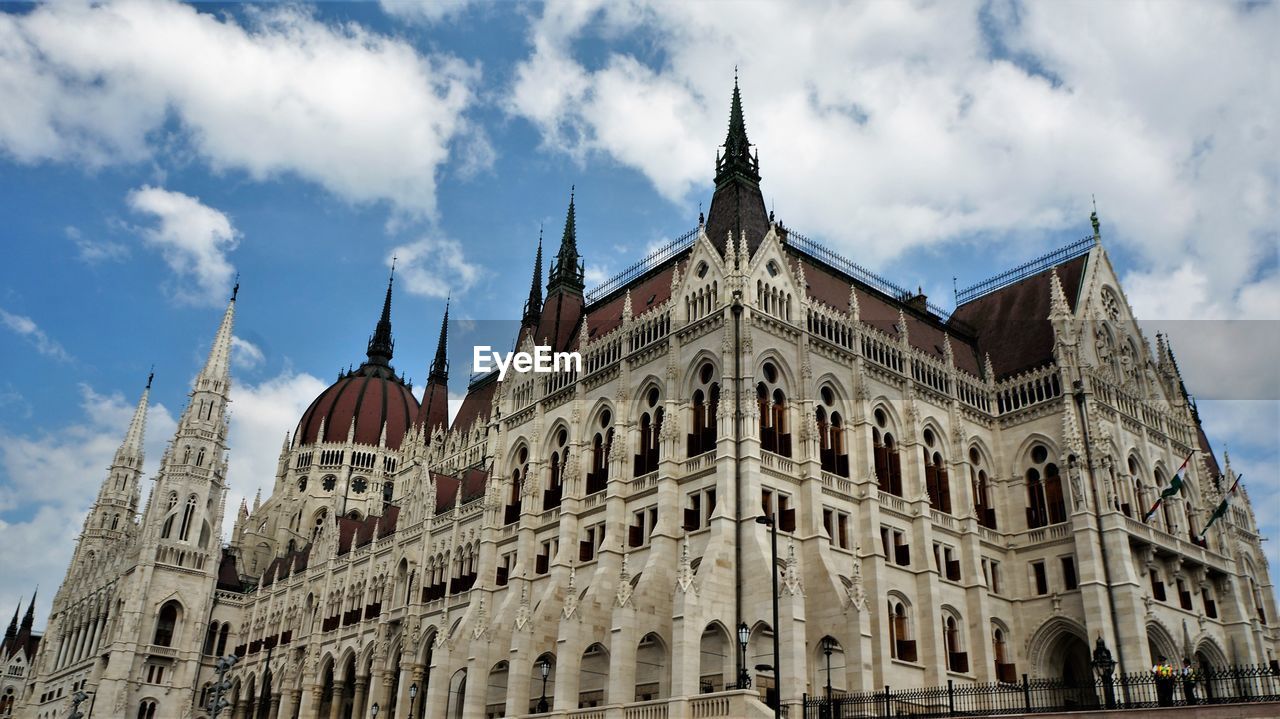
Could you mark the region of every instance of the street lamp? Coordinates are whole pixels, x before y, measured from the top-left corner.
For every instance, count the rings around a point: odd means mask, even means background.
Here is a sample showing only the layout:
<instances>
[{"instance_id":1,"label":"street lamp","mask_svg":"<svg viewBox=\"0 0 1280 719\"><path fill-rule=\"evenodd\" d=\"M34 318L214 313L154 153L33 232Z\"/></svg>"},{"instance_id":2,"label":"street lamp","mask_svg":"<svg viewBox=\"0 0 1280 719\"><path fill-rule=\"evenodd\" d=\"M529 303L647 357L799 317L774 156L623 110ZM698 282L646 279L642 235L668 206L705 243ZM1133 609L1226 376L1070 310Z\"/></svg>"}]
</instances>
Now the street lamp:
<instances>
[{"instance_id":1,"label":"street lamp","mask_svg":"<svg viewBox=\"0 0 1280 719\"><path fill-rule=\"evenodd\" d=\"M1115 699L1112 676L1116 666L1116 662L1112 657L1111 651L1107 648L1101 635L1099 635L1094 650L1091 663L1095 672L1102 681L1104 690L1105 706L1110 709L1115 707Z\"/></svg>"},{"instance_id":2,"label":"street lamp","mask_svg":"<svg viewBox=\"0 0 1280 719\"><path fill-rule=\"evenodd\" d=\"M83 691L76 691L72 697L73 704L72 707L72 711L68 719L83 719L84 714L79 711L79 705L88 699L88 694Z\"/></svg>"},{"instance_id":3,"label":"street lamp","mask_svg":"<svg viewBox=\"0 0 1280 719\"><path fill-rule=\"evenodd\" d=\"M770 527L771 543L771 570L772 592L773 630L773 651L774 697L773 706L775 719L782 719L781 710L781 693L779 608L777 558L777 542L778 522L773 515L763 515L755 518L755 522ZM794 510L789 509L780 512L780 520L787 523L789 528L794 529Z\"/></svg>"},{"instance_id":4,"label":"street lamp","mask_svg":"<svg viewBox=\"0 0 1280 719\"><path fill-rule=\"evenodd\" d=\"M413 682L409 688L410 703L408 716L413 717L413 712L415 699L418 689L416 682Z\"/></svg>"},{"instance_id":5,"label":"street lamp","mask_svg":"<svg viewBox=\"0 0 1280 719\"><path fill-rule=\"evenodd\" d=\"M371 708L371 712L373 719L377 719L376 718L379 712L379 703L373 703Z\"/></svg>"},{"instance_id":6,"label":"street lamp","mask_svg":"<svg viewBox=\"0 0 1280 719\"><path fill-rule=\"evenodd\" d=\"M831 695L832 691L831 678L831 656L835 647L835 641L830 637L825 637L822 641L822 648L825 656L826 662L825 713L827 717L831 717Z\"/></svg>"},{"instance_id":7,"label":"street lamp","mask_svg":"<svg viewBox=\"0 0 1280 719\"><path fill-rule=\"evenodd\" d=\"M546 687L550 669L550 663L545 657L539 661L539 669L542 679L542 693L537 708L537 713L544 713L548 712L549 708L546 696Z\"/></svg>"},{"instance_id":8,"label":"street lamp","mask_svg":"<svg viewBox=\"0 0 1280 719\"><path fill-rule=\"evenodd\" d=\"M739 679L737 688L742 689L750 688L751 684L750 674L747 668L746 659L746 651L750 636L750 629L743 621L738 628L738 640L740 647Z\"/></svg>"}]
</instances>

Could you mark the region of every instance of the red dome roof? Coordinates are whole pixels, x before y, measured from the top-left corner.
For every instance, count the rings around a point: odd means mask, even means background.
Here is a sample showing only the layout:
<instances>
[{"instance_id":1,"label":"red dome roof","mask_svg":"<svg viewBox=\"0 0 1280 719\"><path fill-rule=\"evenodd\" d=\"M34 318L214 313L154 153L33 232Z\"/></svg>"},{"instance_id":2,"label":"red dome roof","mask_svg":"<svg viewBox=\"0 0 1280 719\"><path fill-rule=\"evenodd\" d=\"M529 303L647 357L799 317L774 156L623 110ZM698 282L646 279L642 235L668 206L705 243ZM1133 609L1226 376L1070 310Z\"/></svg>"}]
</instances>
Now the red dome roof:
<instances>
[{"instance_id":1,"label":"red dome roof","mask_svg":"<svg viewBox=\"0 0 1280 719\"><path fill-rule=\"evenodd\" d=\"M302 445L324 442L345 442L353 417L355 421L354 442L377 446L385 421L387 433L387 447L398 450L419 409L419 404L405 384L395 377L385 378L377 374L358 371L342 377L314 400L301 418L295 434L295 444ZM318 437L323 419L325 437Z\"/></svg>"}]
</instances>

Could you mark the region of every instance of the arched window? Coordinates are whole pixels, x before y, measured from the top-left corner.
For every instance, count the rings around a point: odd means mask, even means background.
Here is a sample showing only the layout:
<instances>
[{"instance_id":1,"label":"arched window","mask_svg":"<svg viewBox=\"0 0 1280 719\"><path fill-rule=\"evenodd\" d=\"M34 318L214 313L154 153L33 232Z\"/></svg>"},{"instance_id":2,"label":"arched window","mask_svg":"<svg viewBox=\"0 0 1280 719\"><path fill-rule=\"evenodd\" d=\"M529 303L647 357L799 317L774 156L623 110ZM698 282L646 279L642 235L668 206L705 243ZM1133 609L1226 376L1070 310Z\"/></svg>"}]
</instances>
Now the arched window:
<instances>
[{"instance_id":1,"label":"arched window","mask_svg":"<svg viewBox=\"0 0 1280 719\"><path fill-rule=\"evenodd\" d=\"M692 427L687 439L688 456L693 457L715 449L716 439L716 427L720 389L713 365L709 362L704 362L698 370L697 384L692 395Z\"/></svg>"},{"instance_id":2,"label":"arched window","mask_svg":"<svg viewBox=\"0 0 1280 719\"><path fill-rule=\"evenodd\" d=\"M116 530L118 527L120 516L119 514L113 514L112 518L111 527L112 530Z\"/></svg>"},{"instance_id":3,"label":"arched window","mask_svg":"<svg viewBox=\"0 0 1280 719\"><path fill-rule=\"evenodd\" d=\"M168 515L164 522L162 527L161 538L166 539L171 535L174 522L176 518L174 511L178 500L176 492L170 492L166 512Z\"/></svg>"},{"instance_id":4,"label":"arched window","mask_svg":"<svg viewBox=\"0 0 1280 719\"><path fill-rule=\"evenodd\" d=\"M528 465L529 455L527 447L522 447L517 451L515 465L512 470L512 480L509 500L504 511L504 524L511 524L517 522L521 512L522 506L523 487L528 478Z\"/></svg>"},{"instance_id":5,"label":"arched window","mask_svg":"<svg viewBox=\"0 0 1280 719\"><path fill-rule=\"evenodd\" d=\"M889 431L887 412L881 407L874 411L874 420L877 426L872 429L874 462L879 490L896 496L903 497L903 488L900 459L894 437Z\"/></svg>"},{"instance_id":6,"label":"arched window","mask_svg":"<svg viewBox=\"0 0 1280 719\"><path fill-rule=\"evenodd\" d=\"M1016 665L1012 662L1009 653L1006 633L1000 626L994 626L992 633L992 640L994 660L997 679L1002 682L1014 683L1017 679Z\"/></svg>"},{"instance_id":7,"label":"arched window","mask_svg":"<svg viewBox=\"0 0 1280 719\"><path fill-rule=\"evenodd\" d=\"M990 494L989 480L983 457L977 446L972 446L969 451L969 467L972 495L974 499L974 506L979 525L992 529L997 529L996 513Z\"/></svg>"},{"instance_id":8,"label":"arched window","mask_svg":"<svg viewBox=\"0 0 1280 719\"><path fill-rule=\"evenodd\" d=\"M600 413L599 428L592 439L592 461L591 470L587 478L587 495L604 490L608 482L609 460L615 431L611 425L612 416L609 410L605 409Z\"/></svg>"},{"instance_id":9,"label":"arched window","mask_svg":"<svg viewBox=\"0 0 1280 719\"><path fill-rule=\"evenodd\" d=\"M209 624L206 635L203 651L204 655L212 655L215 649L217 636L219 628L219 623L215 621Z\"/></svg>"},{"instance_id":10,"label":"arched window","mask_svg":"<svg viewBox=\"0 0 1280 719\"><path fill-rule=\"evenodd\" d=\"M762 381L757 384L757 396L759 416L759 435L762 449L785 457L792 457L791 440L787 419L787 397L780 383L779 369L771 362L766 361L762 366Z\"/></svg>"},{"instance_id":11,"label":"arched window","mask_svg":"<svg viewBox=\"0 0 1280 719\"><path fill-rule=\"evenodd\" d=\"M936 510L949 514L951 513L951 501L948 471L940 453L933 448L940 443L932 429L926 428L923 433L924 444L923 453L926 488L931 506Z\"/></svg>"},{"instance_id":12,"label":"arched window","mask_svg":"<svg viewBox=\"0 0 1280 719\"><path fill-rule=\"evenodd\" d=\"M196 466L201 467L203 466L206 450L202 446L197 453Z\"/></svg>"},{"instance_id":13,"label":"arched window","mask_svg":"<svg viewBox=\"0 0 1280 719\"><path fill-rule=\"evenodd\" d=\"M890 647L891 657L902 661L913 662L917 661L917 652L916 643L911 637L908 609L902 600L891 597L888 601L888 615L890 622Z\"/></svg>"},{"instance_id":14,"label":"arched window","mask_svg":"<svg viewBox=\"0 0 1280 719\"><path fill-rule=\"evenodd\" d=\"M659 444L664 412L663 408L659 406L660 393L657 387L651 387L647 393L645 399L645 404L640 417L640 441L634 463L634 476L641 476L657 470L658 466L660 450Z\"/></svg>"},{"instance_id":15,"label":"arched window","mask_svg":"<svg viewBox=\"0 0 1280 719\"><path fill-rule=\"evenodd\" d=\"M221 625L218 638L216 651L214 652L216 656L225 656L226 648L228 641L230 625L225 623Z\"/></svg>"},{"instance_id":16,"label":"arched window","mask_svg":"<svg viewBox=\"0 0 1280 719\"><path fill-rule=\"evenodd\" d=\"M961 622L957 616L945 611L942 618L947 667L950 672L967 673L969 669L967 652L963 648Z\"/></svg>"},{"instance_id":17,"label":"arched window","mask_svg":"<svg viewBox=\"0 0 1280 719\"><path fill-rule=\"evenodd\" d=\"M820 402L815 412L817 426L821 466L823 470L845 477L849 476L848 458L845 446L843 420L835 405L836 397L833 389L828 385L819 390Z\"/></svg>"},{"instance_id":18,"label":"arched window","mask_svg":"<svg viewBox=\"0 0 1280 719\"><path fill-rule=\"evenodd\" d=\"M137 719L155 719L156 714L157 704L154 700L145 700L140 703L137 714Z\"/></svg>"},{"instance_id":19,"label":"arched window","mask_svg":"<svg viewBox=\"0 0 1280 719\"><path fill-rule=\"evenodd\" d=\"M182 520L179 532L179 539L185 541L188 539L197 503L196 495L191 495L188 500L182 514Z\"/></svg>"},{"instance_id":20,"label":"arched window","mask_svg":"<svg viewBox=\"0 0 1280 719\"><path fill-rule=\"evenodd\" d=\"M548 486L544 491L543 498L543 511L560 506L563 495L563 474L568 452L568 432L566 428L560 427L553 438L549 466L550 471Z\"/></svg>"},{"instance_id":21,"label":"arched window","mask_svg":"<svg viewBox=\"0 0 1280 719\"><path fill-rule=\"evenodd\" d=\"M1067 518L1061 480L1056 464L1048 462L1048 449L1039 443L1031 448L1030 459L1033 466L1026 472L1026 482L1028 495L1027 522L1029 529L1065 522Z\"/></svg>"},{"instance_id":22,"label":"arched window","mask_svg":"<svg viewBox=\"0 0 1280 719\"><path fill-rule=\"evenodd\" d=\"M179 607L176 601L169 601L164 604L158 614L153 644L157 646L167 647L171 646L179 614Z\"/></svg>"}]
</instances>

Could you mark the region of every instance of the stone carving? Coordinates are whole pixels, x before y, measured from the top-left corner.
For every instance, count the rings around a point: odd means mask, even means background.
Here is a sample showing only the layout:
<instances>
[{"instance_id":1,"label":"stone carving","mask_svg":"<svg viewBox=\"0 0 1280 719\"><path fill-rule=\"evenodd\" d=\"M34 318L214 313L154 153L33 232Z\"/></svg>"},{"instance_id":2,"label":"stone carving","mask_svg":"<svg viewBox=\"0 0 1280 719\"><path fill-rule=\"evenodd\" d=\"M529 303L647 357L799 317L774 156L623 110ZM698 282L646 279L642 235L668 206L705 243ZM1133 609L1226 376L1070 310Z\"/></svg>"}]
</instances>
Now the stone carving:
<instances>
[{"instance_id":1,"label":"stone carving","mask_svg":"<svg viewBox=\"0 0 1280 719\"><path fill-rule=\"evenodd\" d=\"M578 598L576 590L576 567L571 567L570 570L563 609L563 616L566 620L572 618L575 613L578 606Z\"/></svg>"},{"instance_id":2,"label":"stone carving","mask_svg":"<svg viewBox=\"0 0 1280 719\"><path fill-rule=\"evenodd\" d=\"M634 590L631 583L631 577L628 566L629 560L629 553L624 552L622 559L621 567L615 599L617 607L622 608L626 607L631 604L632 597Z\"/></svg>"},{"instance_id":3,"label":"stone carving","mask_svg":"<svg viewBox=\"0 0 1280 719\"><path fill-rule=\"evenodd\" d=\"M694 580L695 576L691 566L688 541L687 536L681 546L681 552L677 574L677 590L686 593L696 593L696 588L694 585Z\"/></svg>"},{"instance_id":4,"label":"stone carving","mask_svg":"<svg viewBox=\"0 0 1280 719\"><path fill-rule=\"evenodd\" d=\"M788 555L784 572L782 591L795 596L803 596L803 589L794 542L790 542L788 549Z\"/></svg>"},{"instance_id":5,"label":"stone carving","mask_svg":"<svg viewBox=\"0 0 1280 719\"><path fill-rule=\"evenodd\" d=\"M859 555L860 551L860 547L855 549L855 554L853 560L850 594L849 598L851 605L861 611L866 611L868 607L868 603L862 576L862 562Z\"/></svg>"},{"instance_id":6,"label":"stone carving","mask_svg":"<svg viewBox=\"0 0 1280 719\"><path fill-rule=\"evenodd\" d=\"M519 604L514 621L515 627L517 631L523 630L530 626L531 614L528 589L528 582L522 583L520 604Z\"/></svg>"}]
</instances>

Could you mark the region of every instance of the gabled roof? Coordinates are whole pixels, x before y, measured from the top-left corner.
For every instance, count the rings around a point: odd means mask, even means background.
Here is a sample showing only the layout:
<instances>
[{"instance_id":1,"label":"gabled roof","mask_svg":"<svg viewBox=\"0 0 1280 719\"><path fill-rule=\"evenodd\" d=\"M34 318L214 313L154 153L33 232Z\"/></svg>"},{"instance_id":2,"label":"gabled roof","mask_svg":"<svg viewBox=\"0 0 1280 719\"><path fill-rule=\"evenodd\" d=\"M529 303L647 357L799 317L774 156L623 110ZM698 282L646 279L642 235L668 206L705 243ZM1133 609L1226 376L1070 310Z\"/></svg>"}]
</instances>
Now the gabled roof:
<instances>
[{"instance_id":1,"label":"gabled roof","mask_svg":"<svg viewBox=\"0 0 1280 719\"><path fill-rule=\"evenodd\" d=\"M966 323L976 329L978 354L989 354L997 380L1040 366L1052 360L1054 330L1048 319L1050 311L1050 283L1052 274L1056 269L1071 311L1075 312L1079 292L1089 255L1083 254L977 298L958 307L951 316Z\"/></svg>"},{"instance_id":2,"label":"gabled roof","mask_svg":"<svg viewBox=\"0 0 1280 719\"><path fill-rule=\"evenodd\" d=\"M436 506L435 510L437 514L448 511L454 508L458 493L459 479L455 476L432 472L431 475L436 484ZM464 505L484 496L489 476L488 470L473 466L465 471L461 481L462 485L461 502Z\"/></svg>"}]
</instances>

